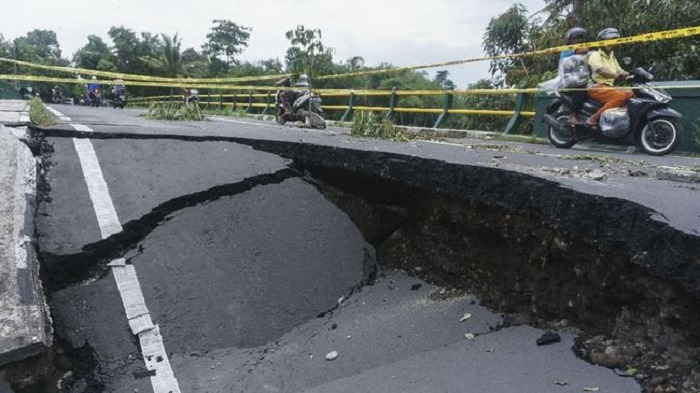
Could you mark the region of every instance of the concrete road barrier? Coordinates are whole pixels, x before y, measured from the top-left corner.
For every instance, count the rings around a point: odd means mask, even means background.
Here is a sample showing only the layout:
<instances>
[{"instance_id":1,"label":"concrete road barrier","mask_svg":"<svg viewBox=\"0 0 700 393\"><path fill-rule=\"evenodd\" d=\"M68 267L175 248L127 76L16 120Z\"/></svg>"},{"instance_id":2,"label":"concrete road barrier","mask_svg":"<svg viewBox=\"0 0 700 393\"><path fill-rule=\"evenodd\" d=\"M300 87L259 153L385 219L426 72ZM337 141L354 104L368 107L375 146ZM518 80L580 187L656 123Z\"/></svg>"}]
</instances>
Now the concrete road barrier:
<instances>
[{"instance_id":1,"label":"concrete road barrier","mask_svg":"<svg viewBox=\"0 0 700 393\"><path fill-rule=\"evenodd\" d=\"M39 267L32 239L34 227L33 219L36 202L36 161L29 148L16 137L14 131L0 124L0 366L42 353L51 345L52 335L48 312L39 277Z\"/></svg>"}]
</instances>

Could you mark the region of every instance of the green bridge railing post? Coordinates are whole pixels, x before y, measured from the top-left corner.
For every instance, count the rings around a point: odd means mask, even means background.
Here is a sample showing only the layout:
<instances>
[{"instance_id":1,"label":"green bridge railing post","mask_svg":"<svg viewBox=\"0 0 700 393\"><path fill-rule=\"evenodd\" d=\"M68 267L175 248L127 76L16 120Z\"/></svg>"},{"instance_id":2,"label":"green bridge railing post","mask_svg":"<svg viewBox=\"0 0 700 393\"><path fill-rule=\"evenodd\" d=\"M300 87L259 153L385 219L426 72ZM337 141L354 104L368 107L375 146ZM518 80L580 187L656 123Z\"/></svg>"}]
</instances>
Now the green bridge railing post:
<instances>
[{"instance_id":1,"label":"green bridge railing post","mask_svg":"<svg viewBox=\"0 0 700 393\"><path fill-rule=\"evenodd\" d=\"M396 88L395 86L392 90L390 97L389 110L386 116L387 119L392 119L394 114L394 110L397 102Z\"/></svg>"},{"instance_id":2,"label":"green bridge railing post","mask_svg":"<svg viewBox=\"0 0 700 393\"><path fill-rule=\"evenodd\" d=\"M223 107L223 97L221 92L219 95L219 109L221 110Z\"/></svg>"},{"instance_id":3,"label":"green bridge railing post","mask_svg":"<svg viewBox=\"0 0 700 393\"><path fill-rule=\"evenodd\" d=\"M233 93L232 102L232 112L235 112L237 108L237 97L235 92Z\"/></svg>"},{"instance_id":4,"label":"green bridge railing post","mask_svg":"<svg viewBox=\"0 0 700 393\"><path fill-rule=\"evenodd\" d=\"M265 115L269 112L270 106L271 96L271 92L269 91L267 92L266 101L266 106L261 115Z\"/></svg>"},{"instance_id":5,"label":"green bridge railing post","mask_svg":"<svg viewBox=\"0 0 700 393\"><path fill-rule=\"evenodd\" d=\"M340 120L342 122L350 121L352 118L354 110L354 105L355 95L354 91L351 91L349 95L348 109L346 111L342 116Z\"/></svg>"},{"instance_id":6,"label":"green bridge railing post","mask_svg":"<svg viewBox=\"0 0 700 393\"><path fill-rule=\"evenodd\" d=\"M253 101L252 92L249 92L248 102L248 106L245 112L249 114L252 113L252 105Z\"/></svg>"},{"instance_id":7,"label":"green bridge railing post","mask_svg":"<svg viewBox=\"0 0 700 393\"><path fill-rule=\"evenodd\" d=\"M453 98L453 94L450 92L446 92L445 97L443 109L443 111L438 117L436 121L433 126L433 128L439 128L439 127L444 121L448 116L449 112L448 111L452 108Z\"/></svg>"},{"instance_id":8,"label":"green bridge railing post","mask_svg":"<svg viewBox=\"0 0 700 393\"><path fill-rule=\"evenodd\" d=\"M516 100L516 105L514 110L515 112L508 122L504 131L504 134L511 134L516 130L522 119L521 113L525 103L526 99L526 94L521 92L522 93L518 93Z\"/></svg>"}]
</instances>

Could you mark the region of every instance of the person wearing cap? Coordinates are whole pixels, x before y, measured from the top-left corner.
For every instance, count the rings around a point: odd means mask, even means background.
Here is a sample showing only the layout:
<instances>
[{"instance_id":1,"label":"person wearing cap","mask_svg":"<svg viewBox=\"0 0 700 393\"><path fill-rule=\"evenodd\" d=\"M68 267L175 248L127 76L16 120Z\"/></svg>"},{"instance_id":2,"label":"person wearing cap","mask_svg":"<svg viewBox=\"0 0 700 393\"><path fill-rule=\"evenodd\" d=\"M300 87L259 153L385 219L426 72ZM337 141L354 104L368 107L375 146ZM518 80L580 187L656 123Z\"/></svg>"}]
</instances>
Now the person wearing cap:
<instances>
[{"instance_id":1,"label":"person wearing cap","mask_svg":"<svg viewBox=\"0 0 700 393\"><path fill-rule=\"evenodd\" d=\"M611 45L604 45L603 47L593 52L589 55L588 62L591 70L592 78L592 84L588 90L588 95L595 100L601 102L603 105L596 113L587 120L587 125L591 127L597 127L600 117L604 111L612 108L625 106L628 99L634 95L630 89L616 89L613 83L617 80L625 80L630 74L623 70L616 59ZM597 37L598 41L620 38L620 34L618 30L614 28L606 28L599 32Z\"/></svg>"}]
</instances>

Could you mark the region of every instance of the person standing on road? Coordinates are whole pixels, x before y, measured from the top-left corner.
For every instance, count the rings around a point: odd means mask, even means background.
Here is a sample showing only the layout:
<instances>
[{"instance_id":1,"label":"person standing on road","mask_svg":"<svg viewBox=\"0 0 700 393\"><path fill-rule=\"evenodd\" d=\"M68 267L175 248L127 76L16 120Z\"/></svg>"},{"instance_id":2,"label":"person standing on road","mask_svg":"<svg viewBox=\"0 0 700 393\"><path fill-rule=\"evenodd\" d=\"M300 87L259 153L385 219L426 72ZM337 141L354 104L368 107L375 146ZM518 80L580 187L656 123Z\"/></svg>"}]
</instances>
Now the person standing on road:
<instances>
[{"instance_id":1,"label":"person standing on road","mask_svg":"<svg viewBox=\"0 0 700 393\"><path fill-rule=\"evenodd\" d=\"M600 117L604 111L612 108L625 106L627 100L635 94L629 89L616 89L613 83L617 80L625 80L630 74L623 70L619 64L613 52L613 47L609 45L605 45L600 49L589 54L588 63L591 70L593 84L589 87L588 92L589 96L595 100L603 103L603 106L592 116L587 120L587 125L593 128L598 127ZM618 30L614 28L606 28L599 32L597 37L598 41L620 38L620 34Z\"/></svg>"}]
</instances>

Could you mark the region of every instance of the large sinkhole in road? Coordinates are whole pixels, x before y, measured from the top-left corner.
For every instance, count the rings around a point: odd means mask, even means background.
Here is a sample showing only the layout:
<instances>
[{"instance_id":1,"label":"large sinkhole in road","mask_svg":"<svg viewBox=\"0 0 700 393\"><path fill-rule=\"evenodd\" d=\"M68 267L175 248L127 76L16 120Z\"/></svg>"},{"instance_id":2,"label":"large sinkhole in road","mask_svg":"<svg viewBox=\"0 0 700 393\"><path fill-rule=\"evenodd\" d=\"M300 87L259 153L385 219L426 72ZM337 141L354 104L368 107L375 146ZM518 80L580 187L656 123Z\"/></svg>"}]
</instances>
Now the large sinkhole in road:
<instances>
[{"instance_id":1,"label":"large sinkhole in road","mask_svg":"<svg viewBox=\"0 0 700 393\"><path fill-rule=\"evenodd\" d=\"M210 157L204 169L236 180L201 190L202 173L182 167L184 190L165 192L158 188L174 179L161 179L135 201L129 201L130 184L143 180L146 172L118 172L107 164L134 160L157 175L163 167L191 166L172 157L154 165L138 157L150 146L160 148L161 140L126 140L118 153L107 153L111 140L94 141L97 155L103 154L105 178L124 187L111 189L115 201L129 200L115 209L124 220L124 231L103 240L89 238L95 228L82 228L83 234L65 233L62 225L77 224L73 216L60 217L63 202L52 197L74 186L51 181L77 168L70 158L60 159L56 153L46 159L60 164L48 170L45 198L38 226L43 275L59 344L69 355L73 378L98 391L114 386L140 386L151 374L138 360L139 346L129 329L108 263L119 256L135 267L151 317L158 324L175 367L186 380L228 365L243 373L236 381L249 383L244 374L271 373L258 370L268 355L305 347L287 336L308 334L307 345L324 331L340 331L348 325L372 327L378 335L422 329L418 323L400 327L383 313L337 317L347 325L325 319L361 295L363 307L374 295L378 304L401 303L400 293L426 294L431 300L472 299L465 303L487 308L501 316L482 318L483 334L522 324L548 328L574 327L581 336L572 350L584 360L618 370L636 370L640 384L652 387L652 376L661 376L676 387L691 380L700 357L700 316L697 296L672 275L682 271L666 265L657 271L642 267L644 258L682 259L700 250L697 240L652 220L648 211L632 204L562 190L528 176L483 169L450 167L446 163L370 152L356 152L299 144L245 141L256 149L284 157L286 161L261 169L251 164L253 149L222 141L205 154L238 149L238 159L248 163L248 169L232 174L223 157ZM561 205L542 211L531 195L542 191L543 183L565 205L581 205L581 214L553 219ZM308 388L343 374L307 377L313 382L295 382L292 371L282 392ZM368 368L408 355L383 338L390 354L363 361ZM635 241L622 235L630 230L642 237L655 236L657 249L637 249ZM435 320L448 311L462 313L455 303L421 311ZM425 333L438 338L451 328L424 324ZM602 233L603 223L586 219L590 215L616 222L615 229ZM54 138L55 148L66 147L67 139ZM233 391L220 379L219 391ZM313 359L313 353L300 353L300 358ZM369 290L379 284L386 293ZM70 203L81 206L80 197ZM349 374L364 370L357 366Z\"/></svg>"}]
</instances>

